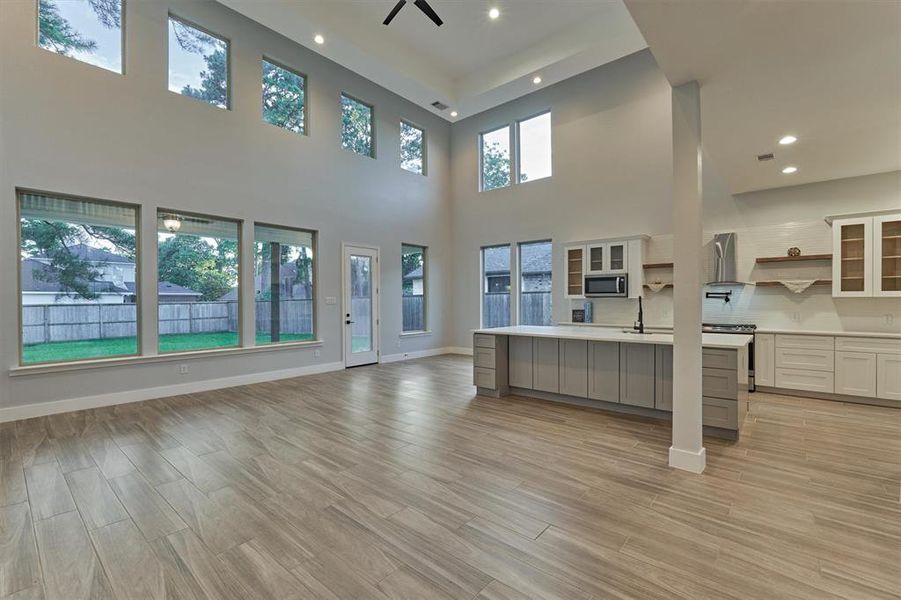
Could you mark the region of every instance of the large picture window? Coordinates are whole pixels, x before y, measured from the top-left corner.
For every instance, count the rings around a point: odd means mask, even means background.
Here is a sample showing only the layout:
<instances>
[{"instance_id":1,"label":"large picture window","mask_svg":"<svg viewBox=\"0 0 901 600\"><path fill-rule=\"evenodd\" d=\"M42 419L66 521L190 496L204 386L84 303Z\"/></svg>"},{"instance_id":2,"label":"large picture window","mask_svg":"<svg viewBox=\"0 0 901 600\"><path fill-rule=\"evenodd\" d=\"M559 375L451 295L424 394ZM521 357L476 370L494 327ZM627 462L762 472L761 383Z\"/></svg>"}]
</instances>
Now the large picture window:
<instances>
[{"instance_id":1,"label":"large picture window","mask_svg":"<svg viewBox=\"0 0 901 600\"><path fill-rule=\"evenodd\" d=\"M518 180L520 184L548 177L552 175L551 113L547 112L540 115L518 122L517 148L518 156Z\"/></svg>"},{"instance_id":2,"label":"large picture window","mask_svg":"<svg viewBox=\"0 0 901 600\"><path fill-rule=\"evenodd\" d=\"M520 284L519 288L520 296L520 316L519 325L552 325L551 301L552 291L552 245L551 241L519 243L519 270Z\"/></svg>"},{"instance_id":3,"label":"large picture window","mask_svg":"<svg viewBox=\"0 0 901 600\"><path fill-rule=\"evenodd\" d=\"M511 186L510 126L505 126L480 135L480 149L481 187L482 191L486 191Z\"/></svg>"},{"instance_id":4,"label":"large picture window","mask_svg":"<svg viewBox=\"0 0 901 600\"><path fill-rule=\"evenodd\" d=\"M341 97L342 119L342 146L346 149L365 156L374 157L373 128L373 111L371 106L342 93Z\"/></svg>"},{"instance_id":5,"label":"large picture window","mask_svg":"<svg viewBox=\"0 0 901 600\"><path fill-rule=\"evenodd\" d=\"M306 80L303 75L264 59L262 63L262 118L266 122L296 133L305 134L305 84Z\"/></svg>"},{"instance_id":6,"label":"large picture window","mask_svg":"<svg viewBox=\"0 0 901 600\"><path fill-rule=\"evenodd\" d=\"M193 98L221 108L229 108L229 45L227 41L202 30L170 14L168 21L169 38L168 43L168 87L170 91Z\"/></svg>"},{"instance_id":7,"label":"large picture window","mask_svg":"<svg viewBox=\"0 0 901 600\"><path fill-rule=\"evenodd\" d=\"M127 205L29 192L19 192L20 282L21 326L21 364L71 361L104 357L134 355L139 352L136 303L139 297L136 270L138 255L136 235L138 208Z\"/></svg>"},{"instance_id":8,"label":"large picture window","mask_svg":"<svg viewBox=\"0 0 901 600\"><path fill-rule=\"evenodd\" d=\"M426 248L422 246L403 244L401 261L402 271L402 292L403 332L413 332L426 331L427 327L426 316L426 301L427 279Z\"/></svg>"},{"instance_id":9,"label":"large picture window","mask_svg":"<svg viewBox=\"0 0 901 600\"><path fill-rule=\"evenodd\" d=\"M38 0L38 42L42 48L118 73L123 73L123 0Z\"/></svg>"},{"instance_id":10,"label":"large picture window","mask_svg":"<svg viewBox=\"0 0 901 600\"><path fill-rule=\"evenodd\" d=\"M256 341L257 345L315 340L314 289L315 232L257 224L254 227L254 244L255 270L254 274Z\"/></svg>"},{"instance_id":11,"label":"large picture window","mask_svg":"<svg viewBox=\"0 0 901 600\"><path fill-rule=\"evenodd\" d=\"M482 251L482 326L486 328L510 326L511 322L511 249L510 245L484 247Z\"/></svg>"},{"instance_id":12,"label":"large picture window","mask_svg":"<svg viewBox=\"0 0 901 600\"><path fill-rule=\"evenodd\" d=\"M425 174L425 161L426 151L424 130L404 121L400 121L400 137L401 167L410 172L418 174Z\"/></svg>"},{"instance_id":13,"label":"large picture window","mask_svg":"<svg viewBox=\"0 0 901 600\"><path fill-rule=\"evenodd\" d=\"M238 287L240 227L237 221L173 211L160 210L157 215L158 235L159 351L165 353L237 346L240 342L239 330L240 298Z\"/></svg>"}]
</instances>

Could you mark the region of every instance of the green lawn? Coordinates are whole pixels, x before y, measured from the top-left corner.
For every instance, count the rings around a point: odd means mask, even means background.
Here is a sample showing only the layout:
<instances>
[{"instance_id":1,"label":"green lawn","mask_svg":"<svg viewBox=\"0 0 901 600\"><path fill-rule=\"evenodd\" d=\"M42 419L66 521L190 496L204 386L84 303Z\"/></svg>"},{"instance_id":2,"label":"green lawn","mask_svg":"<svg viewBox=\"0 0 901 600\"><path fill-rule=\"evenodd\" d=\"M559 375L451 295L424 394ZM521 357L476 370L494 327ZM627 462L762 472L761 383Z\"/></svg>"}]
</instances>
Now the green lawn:
<instances>
[{"instance_id":1,"label":"green lawn","mask_svg":"<svg viewBox=\"0 0 901 600\"><path fill-rule=\"evenodd\" d=\"M100 340L85 340L66 342L58 342L27 345L23 347L23 364L66 361L91 358L98 358L137 354L136 337L126 337ZM174 334L160 336L160 353L238 346L238 334L229 332L216 333ZM280 342L312 340L312 334L282 334ZM270 335L266 333L257 333L255 342L259 345L271 343Z\"/></svg>"}]
</instances>

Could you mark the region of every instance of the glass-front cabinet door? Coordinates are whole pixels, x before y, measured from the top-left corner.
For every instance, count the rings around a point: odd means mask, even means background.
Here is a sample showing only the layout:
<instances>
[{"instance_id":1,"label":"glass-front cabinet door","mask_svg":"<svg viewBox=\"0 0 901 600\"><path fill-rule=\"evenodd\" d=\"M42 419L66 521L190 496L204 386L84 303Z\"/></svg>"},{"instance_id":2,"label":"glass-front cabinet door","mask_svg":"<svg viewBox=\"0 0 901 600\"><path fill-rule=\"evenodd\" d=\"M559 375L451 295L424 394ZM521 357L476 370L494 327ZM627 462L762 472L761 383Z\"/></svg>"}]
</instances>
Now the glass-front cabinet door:
<instances>
[{"instance_id":1,"label":"glass-front cabinet door","mask_svg":"<svg viewBox=\"0 0 901 600\"><path fill-rule=\"evenodd\" d=\"M874 217L874 295L881 296L901 296L901 214Z\"/></svg>"},{"instance_id":2,"label":"glass-front cabinet door","mask_svg":"<svg viewBox=\"0 0 901 600\"><path fill-rule=\"evenodd\" d=\"M873 259L872 228L874 219L869 218L833 220L833 297L857 297L872 296Z\"/></svg>"},{"instance_id":3,"label":"glass-front cabinet door","mask_svg":"<svg viewBox=\"0 0 901 600\"><path fill-rule=\"evenodd\" d=\"M565 252L566 266L566 298L581 298L584 294L584 260L585 246L567 247Z\"/></svg>"},{"instance_id":4,"label":"glass-front cabinet door","mask_svg":"<svg viewBox=\"0 0 901 600\"><path fill-rule=\"evenodd\" d=\"M588 274L602 273L606 270L607 258L607 244L594 244L588 246L587 252L588 252L587 268L586 270Z\"/></svg>"},{"instance_id":5,"label":"glass-front cabinet door","mask_svg":"<svg viewBox=\"0 0 901 600\"><path fill-rule=\"evenodd\" d=\"M611 272L623 272L627 270L626 253L626 242L611 242L608 246L608 263L606 271Z\"/></svg>"}]
</instances>

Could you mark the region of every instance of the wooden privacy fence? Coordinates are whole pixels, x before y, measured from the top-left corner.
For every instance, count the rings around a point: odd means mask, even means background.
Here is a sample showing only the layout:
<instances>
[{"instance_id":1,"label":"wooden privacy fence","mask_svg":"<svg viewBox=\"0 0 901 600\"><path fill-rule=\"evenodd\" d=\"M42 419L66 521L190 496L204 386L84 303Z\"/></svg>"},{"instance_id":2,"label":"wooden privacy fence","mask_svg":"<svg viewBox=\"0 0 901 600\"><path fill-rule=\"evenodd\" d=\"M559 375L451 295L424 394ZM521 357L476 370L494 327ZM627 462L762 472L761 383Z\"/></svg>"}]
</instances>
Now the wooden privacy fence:
<instances>
[{"instance_id":1,"label":"wooden privacy fence","mask_svg":"<svg viewBox=\"0 0 901 600\"><path fill-rule=\"evenodd\" d=\"M425 329L424 316L424 295L403 295L402 300L403 324L403 331L421 331Z\"/></svg>"},{"instance_id":2,"label":"wooden privacy fence","mask_svg":"<svg viewBox=\"0 0 901 600\"><path fill-rule=\"evenodd\" d=\"M519 323L523 325L548 325L552 324L551 297L551 292L522 292L520 303L520 318ZM508 326L511 322L510 293L485 293L483 297L483 311L482 320L484 328Z\"/></svg>"},{"instance_id":3,"label":"wooden privacy fence","mask_svg":"<svg viewBox=\"0 0 901 600\"><path fill-rule=\"evenodd\" d=\"M132 304L51 304L47 305L27 305L22 307L23 333L23 344L131 337L136 336L136 306ZM236 300L221 302L163 303L159 305L159 334L182 334L238 331L238 308ZM282 333L311 334L313 326L313 314L312 299L290 299L280 301L280 329ZM256 301L255 306L256 331L266 333L270 332L271 301Z\"/></svg>"}]
</instances>

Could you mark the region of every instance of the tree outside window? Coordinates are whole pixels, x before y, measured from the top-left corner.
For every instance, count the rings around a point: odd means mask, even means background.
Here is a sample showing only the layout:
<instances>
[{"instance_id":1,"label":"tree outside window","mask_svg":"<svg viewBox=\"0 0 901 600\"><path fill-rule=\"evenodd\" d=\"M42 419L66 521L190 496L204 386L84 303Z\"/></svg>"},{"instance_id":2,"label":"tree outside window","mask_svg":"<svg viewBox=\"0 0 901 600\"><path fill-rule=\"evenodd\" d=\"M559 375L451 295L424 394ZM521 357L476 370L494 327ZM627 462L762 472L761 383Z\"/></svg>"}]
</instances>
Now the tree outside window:
<instances>
[{"instance_id":1,"label":"tree outside window","mask_svg":"<svg viewBox=\"0 0 901 600\"><path fill-rule=\"evenodd\" d=\"M342 93L341 97L342 113L342 146L346 149L365 156L374 157L373 136L373 116L372 107L350 97Z\"/></svg>"},{"instance_id":2,"label":"tree outside window","mask_svg":"<svg viewBox=\"0 0 901 600\"><path fill-rule=\"evenodd\" d=\"M401 167L404 169L413 173L424 174L425 170L425 134L423 130L402 120L400 123L400 137Z\"/></svg>"},{"instance_id":3,"label":"tree outside window","mask_svg":"<svg viewBox=\"0 0 901 600\"><path fill-rule=\"evenodd\" d=\"M228 108L229 101L228 62L228 42L201 30L171 15L169 19L169 91L188 96L221 108Z\"/></svg>"},{"instance_id":4,"label":"tree outside window","mask_svg":"<svg viewBox=\"0 0 901 600\"><path fill-rule=\"evenodd\" d=\"M480 136L481 168L481 181L482 191L487 191L504 187L511 186L510 132L510 126L505 126L490 132L484 133Z\"/></svg>"},{"instance_id":5,"label":"tree outside window","mask_svg":"<svg viewBox=\"0 0 901 600\"><path fill-rule=\"evenodd\" d=\"M305 77L288 69L263 59L262 64L262 115L265 122L275 125L296 133L305 134Z\"/></svg>"},{"instance_id":6,"label":"tree outside window","mask_svg":"<svg viewBox=\"0 0 901 600\"><path fill-rule=\"evenodd\" d=\"M118 73L122 73L122 17L123 9L122 0L38 0L38 42L42 48Z\"/></svg>"}]
</instances>

